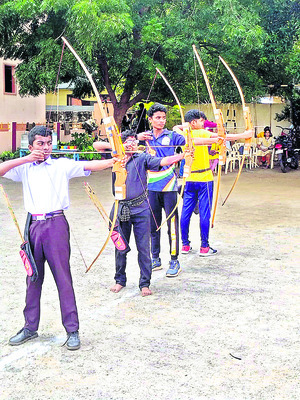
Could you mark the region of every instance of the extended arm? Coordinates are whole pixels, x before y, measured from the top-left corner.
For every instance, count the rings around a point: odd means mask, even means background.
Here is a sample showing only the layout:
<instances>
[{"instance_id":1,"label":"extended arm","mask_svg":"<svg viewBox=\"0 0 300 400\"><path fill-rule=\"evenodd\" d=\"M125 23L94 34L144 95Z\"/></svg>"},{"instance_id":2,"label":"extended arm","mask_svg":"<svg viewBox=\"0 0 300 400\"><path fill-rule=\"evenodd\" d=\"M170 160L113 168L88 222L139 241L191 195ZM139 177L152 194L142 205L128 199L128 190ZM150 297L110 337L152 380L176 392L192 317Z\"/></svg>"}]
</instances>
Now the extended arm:
<instances>
[{"instance_id":1,"label":"extended arm","mask_svg":"<svg viewBox=\"0 0 300 400\"><path fill-rule=\"evenodd\" d=\"M6 161L0 164L0 176L3 176L11 169L24 164L27 163L38 161L44 161L44 152L40 150L33 150L29 155L19 158Z\"/></svg>"},{"instance_id":2,"label":"extended arm","mask_svg":"<svg viewBox=\"0 0 300 400\"><path fill-rule=\"evenodd\" d=\"M238 134L227 134L226 136L226 140L229 141L234 141L240 139L248 139L252 137L253 135L253 131L251 130L246 130L245 132Z\"/></svg>"},{"instance_id":3,"label":"extended arm","mask_svg":"<svg viewBox=\"0 0 300 400\"><path fill-rule=\"evenodd\" d=\"M184 158L184 154L183 153L179 153L181 154L170 156L169 156L162 158L160 165L161 166L166 166L171 165L180 161Z\"/></svg>"},{"instance_id":4,"label":"extended arm","mask_svg":"<svg viewBox=\"0 0 300 400\"><path fill-rule=\"evenodd\" d=\"M210 133L212 132L203 131L207 134L208 133L210 134L210 137L196 138L192 138L194 145L210 145L214 143L217 143L219 138L217 133ZM174 131L182 135L185 128L188 127L188 124L183 124L185 125L177 125L173 127L173 131Z\"/></svg>"},{"instance_id":5,"label":"extended arm","mask_svg":"<svg viewBox=\"0 0 300 400\"><path fill-rule=\"evenodd\" d=\"M84 166L84 170L89 171L93 171L93 172L102 170L108 168L112 167L114 162L114 159L108 159L106 160L97 160L87 161Z\"/></svg>"},{"instance_id":6,"label":"extended arm","mask_svg":"<svg viewBox=\"0 0 300 400\"><path fill-rule=\"evenodd\" d=\"M212 136L208 138L194 138L192 139L195 145L210 145L215 143L219 143L218 142L220 138L217 135L213 134L212 135Z\"/></svg>"},{"instance_id":7,"label":"extended arm","mask_svg":"<svg viewBox=\"0 0 300 400\"><path fill-rule=\"evenodd\" d=\"M100 152L107 150L111 150L112 148L110 143L109 142L101 141L97 141L99 142L94 142L93 145L94 149L99 152Z\"/></svg>"}]
</instances>

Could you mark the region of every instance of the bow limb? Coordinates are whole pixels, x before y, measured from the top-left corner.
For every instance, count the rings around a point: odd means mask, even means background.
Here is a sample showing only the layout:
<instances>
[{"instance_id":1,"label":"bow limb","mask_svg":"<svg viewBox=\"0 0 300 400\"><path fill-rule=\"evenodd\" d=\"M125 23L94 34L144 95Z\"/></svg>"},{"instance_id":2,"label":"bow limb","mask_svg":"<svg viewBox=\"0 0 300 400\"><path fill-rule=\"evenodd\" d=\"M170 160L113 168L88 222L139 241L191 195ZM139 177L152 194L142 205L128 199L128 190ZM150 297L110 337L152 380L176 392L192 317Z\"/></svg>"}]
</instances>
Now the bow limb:
<instances>
[{"instance_id":1,"label":"bow limb","mask_svg":"<svg viewBox=\"0 0 300 400\"><path fill-rule=\"evenodd\" d=\"M87 273L95 263L100 256L104 250L110 239L117 219L118 213L118 201L116 198L114 206L114 214L113 219L111 223L111 227L109 233L106 240L101 249L93 261L90 265L86 270L85 272Z\"/></svg>"},{"instance_id":2,"label":"bow limb","mask_svg":"<svg viewBox=\"0 0 300 400\"><path fill-rule=\"evenodd\" d=\"M219 58L226 68L227 69L236 85L239 92L242 104L243 110L243 115L245 122L245 128L247 131L250 130L253 132L253 126L251 118L250 109L250 107L246 106L246 105L243 92L238 80L233 72L229 66L223 58L220 55ZM232 192L237 183L242 171L246 156L248 156L252 139L252 137L245 139L245 143L243 155L242 159L237 176L230 190L222 204L222 206L224 205Z\"/></svg>"},{"instance_id":3,"label":"bow limb","mask_svg":"<svg viewBox=\"0 0 300 400\"><path fill-rule=\"evenodd\" d=\"M185 152L184 158L186 162L184 168L182 186L177 203L173 209L167 217L161 224L157 229L157 231L165 224L174 213L178 207L183 197L184 187L185 189L186 180L189 176L191 172L191 166L194 159L192 155L194 148L192 140L190 127L184 130L184 135L186 138L186 144L184 150L184 154ZM162 78L168 87L174 97L177 104L179 108L181 119L182 125L184 125L184 117L181 104L174 90L170 84L167 79L157 67L156 70Z\"/></svg>"},{"instance_id":4,"label":"bow limb","mask_svg":"<svg viewBox=\"0 0 300 400\"><path fill-rule=\"evenodd\" d=\"M95 192L90 185L86 182L84 182L84 186L85 190L89 197L92 201L102 217L108 227L111 222L111 221L102 204L97 196Z\"/></svg>"},{"instance_id":5,"label":"bow limb","mask_svg":"<svg viewBox=\"0 0 300 400\"><path fill-rule=\"evenodd\" d=\"M181 119L182 125L184 122L184 117L181 105L177 96L175 92L165 76L164 75L157 67L156 70L160 75L168 87L174 97L177 104L179 108Z\"/></svg>"},{"instance_id":6,"label":"bow limb","mask_svg":"<svg viewBox=\"0 0 300 400\"><path fill-rule=\"evenodd\" d=\"M112 225L104 245L91 265L86 271L87 272L96 261L103 251L107 244L111 236L117 218L118 206L118 200L122 200L126 198L126 184L127 172L125 167L122 167L121 162L125 156L124 148L113 116L107 116L107 115L103 106L100 95L91 74L89 72L83 61L65 37L62 36L62 39L79 63L84 71L92 87L98 103L106 134L112 148L112 156L116 159L112 171L116 173L115 190L115 217L112 222Z\"/></svg>"},{"instance_id":7,"label":"bow limb","mask_svg":"<svg viewBox=\"0 0 300 400\"><path fill-rule=\"evenodd\" d=\"M201 69L207 88L210 98L217 125L218 134L221 138L226 139L226 134L224 126L224 122L223 115L221 110L217 108L216 102L204 67L203 63L199 55L195 45L193 45L193 50ZM220 145L219 157L218 174L215 195L215 200L212 217L212 222L211 226L213 227L215 218L218 200L220 187L221 173L222 167L225 163L226 155L226 150L225 139Z\"/></svg>"},{"instance_id":8,"label":"bow limb","mask_svg":"<svg viewBox=\"0 0 300 400\"><path fill-rule=\"evenodd\" d=\"M21 239L22 243L24 242L24 238L22 233L21 232L20 227L14 212L10 201L8 196L5 191L2 184L0 184L0 190L2 193L6 202L7 206L8 209L11 215L17 229Z\"/></svg>"}]
</instances>

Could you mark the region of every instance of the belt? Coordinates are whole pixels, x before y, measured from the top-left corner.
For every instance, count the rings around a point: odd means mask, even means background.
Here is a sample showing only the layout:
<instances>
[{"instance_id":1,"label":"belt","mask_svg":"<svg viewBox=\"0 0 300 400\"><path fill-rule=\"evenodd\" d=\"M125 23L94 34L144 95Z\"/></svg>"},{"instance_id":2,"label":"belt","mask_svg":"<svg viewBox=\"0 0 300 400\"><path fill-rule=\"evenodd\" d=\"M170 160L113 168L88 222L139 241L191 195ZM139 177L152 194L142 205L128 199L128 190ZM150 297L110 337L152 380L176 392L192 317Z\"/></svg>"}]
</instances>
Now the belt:
<instances>
[{"instance_id":1,"label":"belt","mask_svg":"<svg viewBox=\"0 0 300 400\"><path fill-rule=\"evenodd\" d=\"M139 196L135 198L128 200L122 200L119 202L120 206L119 217L120 221L124 222L129 221L131 213L130 212L130 208L132 207L136 207L142 204L145 200L147 196L147 191L145 191Z\"/></svg>"},{"instance_id":2,"label":"belt","mask_svg":"<svg viewBox=\"0 0 300 400\"><path fill-rule=\"evenodd\" d=\"M52 212L43 214L32 214L32 221L40 221L53 218L59 216L64 215L64 211L62 210Z\"/></svg>"},{"instance_id":3,"label":"belt","mask_svg":"<svg viewBox=\"0 0 300 400\"><path fill-rule=\"evenodd\" d=\"M203 169L192 171L190 172L192 173L201 173L211 170L211 168L205 168L207 169Z\"/></svg>"}]
</instances>

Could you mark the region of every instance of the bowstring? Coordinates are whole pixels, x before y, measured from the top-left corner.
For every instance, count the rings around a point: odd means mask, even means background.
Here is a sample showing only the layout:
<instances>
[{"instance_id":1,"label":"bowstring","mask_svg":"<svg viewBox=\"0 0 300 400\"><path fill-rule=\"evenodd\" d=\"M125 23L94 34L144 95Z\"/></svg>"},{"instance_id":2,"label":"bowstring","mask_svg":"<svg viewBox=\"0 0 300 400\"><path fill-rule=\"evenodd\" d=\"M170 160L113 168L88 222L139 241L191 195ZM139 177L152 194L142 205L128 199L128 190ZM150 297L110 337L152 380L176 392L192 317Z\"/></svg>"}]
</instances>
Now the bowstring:
<instances>
[{"instance_id":1,"label":"bowstring","mask_svg":"<svg viewBox=\"0 0 300 400\"><path fill-rule=\"evenodd\" d=\"M196 61L196 57L194 53L194 64L195 76L196 86L198 110L200 113L200 99L198 83L197 66ZM212 207L212 203L209 192L209 188L208 181L206 181L206 186L208 199L210 211L211 214ZM209 154L208 148L208 145L207 148L208 153ZM199 206L200 208L200 204L199 202ZM199 209L199 213L200 215L200 211ZM208 157L210 156L208 155Z\"/></svg>"},{"instance_id":2,"label":"bowstring","mask_svg":"<svg viewBox=\"0 0 300 400\"><path fill-rule=\"evenodd\" d=\"M59 80L60 71L62 63L63 55L64 54L65 42L63 42L62 50L59 64L58 71L56 78L56 82L55 84L53 96L57 95L58 80ZM49 127L51 118L52 109L53 105L51 105L49 114L49 118L47 123L47 127ZM57 123L58 121L58 110L57 112Z\"/></svg>"},{"instance_id":3,"label":"bowstring","mask_svg":"<svg viewBox=\"0 0 300 400\"><path fill-rule=\"evenodd\" d=\"M214 81L212 85L212 90L214 86L215 85L217 76L220 63L220 59L218 57L218 60L217 69L216 69ZM223 203L223 199L221 191L219 191L219 196L222 203ZM220 151L220 145L219 147L219 153ZM226 166L226 161L225 163L225 168ZM227 123L226 126L227 128ZM219 165L218 166L219 168ZM222 170L221 171L222 173Z\"/></svg>"},{"instance_id":4,"label":"bowstring","mask_svg":"<svg viewBox=\"0 0 300 400\"><path fill-rule=\"evenodd\" d=\"M196 57L194 53L194 64L195 78L197 97L197 102L199 113L200 111L200 98L199 94L198 79L197 72Z\"/></svg>"},{"instance_id":5,"label":"bowstring","mask_svg":"<svg viewBox=\"0 0 300 400\"><path fill-rule=\"evenodd\" d=\"M150 211L154 221L157 229L158 229L158 224L154 214L154 212L150 204L150 201L148 195L147 189L144 185L139 171L135 162L134 157L132 157L134 164L136 170L142 187L143 188L143 192L145 195L147 202L149 206ZM157 70L156 72L153 80L145 102L148 103L152 91L158 74ZM137 125L137 126L134 133L137 134L137 130L140 122L143 115L143 113L142 112ZM146 139L146 144L147 144L146 148L148 149L150 146L148 141ZM162 146L152 146L155 147L164 147Z\"/></svg>"},{"instance_id":6,"label":"bowstring","mask_svg":"<svg viewBox=\"0 0 300 400\"><path fill-rule=\"evenodd\" d=\"M57 94L57 90L60 72L61 67L62 63L65 45L65 42L63 42L62 50L58 69L58 73L57 73L55 86L54 91L54 95ZM69 223L70 233L71 233L79 252L82 260L86 269L88 268L79 245L76 237L73 230ZM49 172L47 168L46 169L47 173L51 183L53 189L62 209L63 209L61 200L58 194L56 189ZM51 106L49 115L49 119L47 123L48 127L49 127L51 116L52 108L52 104ZM57 116L57 123L58 121L58 114Z\"/></svg>"},{"instance_id":7,"label":"bowstring","mask_svg":"<svg viewBox=\"0 0 300 400\"><path fill-rule=\"evenodd\" d=\"M148 103L149 101L150 95L153 89L158 73L157 70L153 80L149 91L147 97L145 101L145 103ZM137 130L142 119L144 112L144 110L146 114L146 112L145 108L141 114L136 127L134 132L136 133L134 134L137 134Z\"/></svg>"},{"instance_id":8,"label":"bowstring","mask_svg":"<svg viewBox=\"0 0 300 400\"><path fill-rule=\"evenodd\" d=\"M132 157L136 170L138 174L138 176L140 180L140 182L147 200L149 207L151 213L157 229L159 228L158 224L156 219L152 208L150 204L150 201L148 195L147 190L144 185L142 181L142 179L138 169L136 163L134 159L134 157Z\"/></svg>"},{"instance_id":9,"label":"bowstring","mask_svg":"<svg viewBox=\"0 0 300 400\"><path fill-rule=\"evenodd\" d=\"M214 86L215 85L217 76L220 63L220 59L218 59L217 69L216 69L214 81L212 84L211 88L212 86L212 90Z\"/></svg>"}]
</instances>

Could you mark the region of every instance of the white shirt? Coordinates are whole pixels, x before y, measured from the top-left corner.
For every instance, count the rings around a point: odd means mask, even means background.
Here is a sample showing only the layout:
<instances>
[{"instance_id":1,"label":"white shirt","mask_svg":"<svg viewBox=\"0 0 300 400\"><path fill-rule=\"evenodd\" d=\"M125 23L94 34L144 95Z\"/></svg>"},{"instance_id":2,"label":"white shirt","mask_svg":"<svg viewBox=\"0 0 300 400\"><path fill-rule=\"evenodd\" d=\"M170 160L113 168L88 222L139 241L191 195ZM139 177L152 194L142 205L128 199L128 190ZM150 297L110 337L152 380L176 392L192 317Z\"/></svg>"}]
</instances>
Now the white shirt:
<instances>
[{"instance_id":1,"label":"white shirt","mask_svg":"<svg viewBox=\"0 0 300 400\"><path fill-rule=\"evenodd\" d=\"M15 181L19 181L23 183L24 206L26 211L32 214L43 214L63 209L67 209L70 203L69 196L69 179L76 177L89 176L91 172L84 170L85 161L77 161L65 158L53 159L49 158L40 164L35 163L26 163L16 167L7 172L3 177Z\"/></svg>"}]
</instances>

